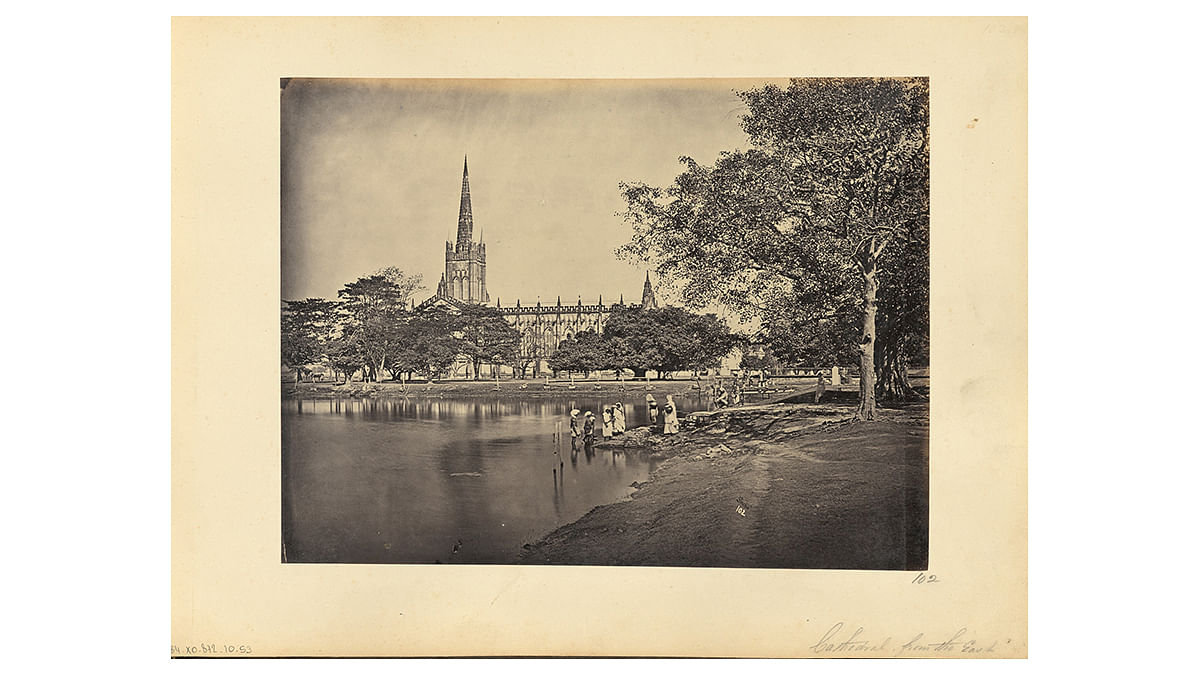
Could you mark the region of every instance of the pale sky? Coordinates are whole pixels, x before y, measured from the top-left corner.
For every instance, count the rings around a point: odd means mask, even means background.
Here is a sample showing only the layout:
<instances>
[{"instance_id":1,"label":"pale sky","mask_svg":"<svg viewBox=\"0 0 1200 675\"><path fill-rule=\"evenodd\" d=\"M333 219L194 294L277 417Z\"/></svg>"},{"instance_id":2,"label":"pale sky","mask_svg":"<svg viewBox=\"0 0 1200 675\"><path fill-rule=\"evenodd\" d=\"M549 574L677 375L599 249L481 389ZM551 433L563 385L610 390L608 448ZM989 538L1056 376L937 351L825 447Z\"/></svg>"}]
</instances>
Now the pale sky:
<instances>
[{"instance_id":1,"label":"pale sky","mask_svg":"<svg viewBox=\"0 0 1200 675\"><path fill-rule=\"evenodd\" d=\"M504 305L554 302L561 294L563 303L594 302L601 293L605 302L640 300L645 268L617 259L613 251L631 237L617 183L635 180L666 187L683 168L677 160L683 154L710 165L720 152L747 146L739 124L744 107L732 90L759 87L768 80L311 80L293 79L281 93L281 188L282 298L333 297L344 284L387 265L425 276L418 302L433 293L444 268L444 242L455 237L464 154L468 155L475 238L487 244L487 290Z\"/></svg>"}]
</instances>

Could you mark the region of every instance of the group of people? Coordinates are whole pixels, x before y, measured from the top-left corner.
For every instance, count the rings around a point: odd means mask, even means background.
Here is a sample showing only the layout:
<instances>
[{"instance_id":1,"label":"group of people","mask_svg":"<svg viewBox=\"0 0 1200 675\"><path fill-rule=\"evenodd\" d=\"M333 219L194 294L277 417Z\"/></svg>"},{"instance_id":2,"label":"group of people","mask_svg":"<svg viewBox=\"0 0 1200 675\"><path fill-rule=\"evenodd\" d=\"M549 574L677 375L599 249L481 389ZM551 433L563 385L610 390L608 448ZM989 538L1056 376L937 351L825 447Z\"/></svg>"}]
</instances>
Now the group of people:
<instances>
[{"instance_id":1,"label":"group of people","mask_svg":"<svg viewBox=\"0 0 1200 675\"><path fill-rule=\"evenodd\" d=\"M585 449L594 442L596 420L595 415L590 411L583 412L582 425L580 421L580 409L571 409L570 420L572 451L577 450L578 439L582 438ZM602 424L601 429L602 437L607 440L623 434L626 430L626 420L625 403L619 402L602 408ZM673 397L669 394L662 409L662 433L667 434L679 433L679 425L677 409ZM658 429L659 407L652 394L647 394L646 401L651 429Z\"/></svg>"},{"instance_id":2,"label":"group of people","mask_svg":"<svg viewBox=\"0 0 1200 675\"><path fill-rule=\"evenodd\" d=\"M731 390L726 388L721 382L717 382L710 385L709 390L709 399L711 403L711 409L717 409L731 406L737 406L742 404L743 400L743 387L741 382L737 379L733 379L730 383Z\"/></svg>"},{"instance_id":3,"label":"group of people","mask_svg":"<svg viewBox=\"0 0 1200 675\"><path fill-rule=\"evenodd\" d=\"M667 395L662 411L662 433L669 435L678 433L680 429L678 418L678 410L672 395ZM659 429L659 405L652 394L646 394L646 402L651 428L655 430Z\"/></svg>"}]
</instances>

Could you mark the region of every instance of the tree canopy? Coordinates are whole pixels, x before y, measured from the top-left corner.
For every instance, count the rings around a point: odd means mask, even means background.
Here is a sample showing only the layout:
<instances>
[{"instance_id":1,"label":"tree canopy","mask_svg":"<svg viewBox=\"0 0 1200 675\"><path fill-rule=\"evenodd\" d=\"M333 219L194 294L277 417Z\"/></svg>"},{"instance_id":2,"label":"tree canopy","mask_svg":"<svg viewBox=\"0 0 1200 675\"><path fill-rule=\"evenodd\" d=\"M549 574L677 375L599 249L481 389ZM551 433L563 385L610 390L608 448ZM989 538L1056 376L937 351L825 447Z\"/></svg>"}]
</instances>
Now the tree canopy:
<instances>
[{"instance_id":1,"label":"tree canopy","mask_svg":"<svg viewBox=\"0 0 1200 675\"><path fill-rule=\"evenodd\" d=\"M405 318L407 296L404 289L381 272L347 283L338 293L345 316L342 333L357 346L357 350L365 359L365 363L372 380L379 381L389 362L404 346L404 336L402 329Z\"/></svg>"},{"instance_id":2,"label":"tree canopy","mask_svg":"<svg viewBox=\"0 0 1200 675\"><path fill-rule=\"evenodd\" d=\"M600 369L632 369L637 377L644 376L647 370L665 372L702 369L715 366L740 340L719 318L711 314L695 314L680 308L647 309L636 307L615 307L606 321L602 335L589 331L583 332L559 346L549 362L553 369L588 372Z\"/></svg>"},{"instance_id":3,"label":"tree canopy","mask_svg":"<svg viewBox=\"0 0 1200 675\"><path fill-rule=\"evenodd\" d=\"M911 254L928 251L928 81L922 78L794 79L786 89L772 85L738 93L748 108L741 121L751 149L721 153L711 167L682 156L683 172L666 189L635 182L621 184L634 237L619 253L655 264L658 274L683 282L683 296L694 308L717 302L762 325L762 336L778 353L802 357L846 358L856 352L862 370L859 418L873 419L875 403L876 315L881 299L892 345L920 341L921 322L912 318L927 313L927 298L912 290L920 284L921 270L899 269L919 264ZM910 285L906 292L878 291L899 272ZM890 322L888 314L911 319Z\"/></svg>"},{"instance_id":4,"label":"tree canopy","mask_svg":"<svg viewBox=\"0 0 1200 675\"><path fill-rule=\"evenodd\" d=\"M518 354L519 334L496 308L468 304L451 312L436 306L409 307L413 294L421 289L421 276L408 274L394 267L387 267L343 285L335 301L312 299L285 302L281 318L281 351L284 364L297 368L298 376L306 366L322 362L348 378L362 369L366 379L380 381L387 372L394 380L406 373L435 378L445 375L459 356L470 358L477 378L481 363L499 364L511 361Z\"/></svg>"},{"instance_id":5,"label":"tree canopy","mask_svg":"<svg viewBox=\"0 0 1200 675\"><path fill-rule=\"evenodd\" d=\"M463 307L457 319L456 329L459 334L462 353L470 359L473 365L474 376L478 380L481 363L488 363L493 365L510 362L517 357L520 344L520 332L506 321L502 313L496 308L483 305L468 305Z\"/></svg>"},{"instance_id":6,"label":"tree canopy","mask_svg":"<svg viewBox=\"0 0 1200 675\"><path fill-rule=\"evenodd\" d=\"M286 301L283 308L281 327L281 349L282 363L296 369L298 379L304 367L320 361L325 352L326 346L337 336L337 303L317 298L309 298L304 300Z\"/></svg>"}]
</instances>

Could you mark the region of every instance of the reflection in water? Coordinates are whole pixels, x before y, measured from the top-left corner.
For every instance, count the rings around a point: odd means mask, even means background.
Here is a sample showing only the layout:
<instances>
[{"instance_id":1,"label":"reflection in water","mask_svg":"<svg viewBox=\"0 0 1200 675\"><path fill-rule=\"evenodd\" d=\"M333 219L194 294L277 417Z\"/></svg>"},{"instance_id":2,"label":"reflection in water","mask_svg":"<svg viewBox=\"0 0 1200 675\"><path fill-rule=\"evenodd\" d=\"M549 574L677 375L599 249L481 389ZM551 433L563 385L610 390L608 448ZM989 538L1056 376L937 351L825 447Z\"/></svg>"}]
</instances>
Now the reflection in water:
<instances>
[{"instance_id":1,"label":"reflection in water","mask_svg":"<svg viewBox=\"0 0 1200 675\"><path fill-rule=\"evenodd\" d=\"M572 452L567 420L571 408L598 413L608 401L581 397L575 400L330 399L285 401L282 410L284 536L288 562L436 562L509 563L519 555L521 546L586 513L594 506L627 497L634 481L644 481L655 466L642 455L586 447ZM648 423L644 401L631 401L627 409L628 428ZM700 408L700 400L675 397L682 412ZM562 422L563 435L555 442L555 422Z\"/></svg>"}]
</instances>

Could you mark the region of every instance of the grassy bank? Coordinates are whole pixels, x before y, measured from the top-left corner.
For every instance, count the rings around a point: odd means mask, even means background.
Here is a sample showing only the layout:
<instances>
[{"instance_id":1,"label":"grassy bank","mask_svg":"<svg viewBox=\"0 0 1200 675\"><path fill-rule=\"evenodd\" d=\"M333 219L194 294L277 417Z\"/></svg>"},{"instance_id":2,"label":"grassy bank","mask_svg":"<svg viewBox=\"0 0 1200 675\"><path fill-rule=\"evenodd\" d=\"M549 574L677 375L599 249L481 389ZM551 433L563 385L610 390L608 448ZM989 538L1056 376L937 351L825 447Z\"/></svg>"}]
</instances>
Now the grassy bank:
<instances>
[{"instance_id":1,"label":"grassy bank","mask_svg":"<svg viewBox=\"0 0 1200 675\"><path fill-rule=\"evenodd\" d=\"M580 519L525 547L520 562L569 564L867 569L925 569L928 555L928 409L925 403L881 410L877 422L851 422L852 401L819 404L772 404L690 415L686 432L670 438L637 431L606 451L645 451L666 460L629 501L597 507Z\"/></svg>"}]
</instances>

